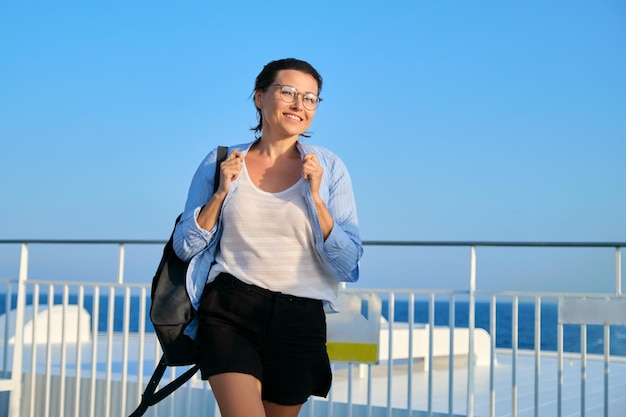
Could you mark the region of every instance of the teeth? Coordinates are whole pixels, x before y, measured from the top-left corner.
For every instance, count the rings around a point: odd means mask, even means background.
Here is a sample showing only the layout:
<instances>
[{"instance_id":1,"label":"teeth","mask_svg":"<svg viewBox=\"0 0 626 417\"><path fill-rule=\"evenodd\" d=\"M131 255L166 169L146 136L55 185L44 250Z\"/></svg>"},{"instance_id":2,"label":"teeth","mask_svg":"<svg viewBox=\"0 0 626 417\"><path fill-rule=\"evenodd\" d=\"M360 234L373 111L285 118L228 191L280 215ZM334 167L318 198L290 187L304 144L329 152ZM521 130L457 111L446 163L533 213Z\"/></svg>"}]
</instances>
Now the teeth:
<instances>
[{"instance_id":1,"label":"teeth","mask_svg":"<svg viewBox=\"0 0 626 417\"><path fill-rule=\"evenodd\" d=\"M302 120L301 118L291 114L285 114L285 116L294 120L300 121Z\"/></svg>"}]
</instances>

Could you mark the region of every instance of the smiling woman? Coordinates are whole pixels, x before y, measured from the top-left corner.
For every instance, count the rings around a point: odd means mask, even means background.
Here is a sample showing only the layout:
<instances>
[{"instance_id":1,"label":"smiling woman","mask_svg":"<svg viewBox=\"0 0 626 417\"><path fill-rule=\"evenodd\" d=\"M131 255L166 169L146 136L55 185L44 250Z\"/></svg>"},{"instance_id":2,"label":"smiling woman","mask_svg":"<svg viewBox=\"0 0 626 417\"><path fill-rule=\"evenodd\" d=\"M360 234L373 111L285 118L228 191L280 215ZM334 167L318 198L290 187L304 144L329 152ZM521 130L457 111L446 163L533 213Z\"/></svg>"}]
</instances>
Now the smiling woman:
<instances>
[{"instance_id":1,"label":"smiling woman","mask_svg":"<svg viewBox=\"0 0 626 417\"><path fill-rule=\"evenodd\" d=\"M300 136L306 136L320 102L322 78L308 62L290 58L269 62L257 77L253 94L258 120L254 141L229 147L229 156L219 166L219 185L214 193L216 149L209 153L194 175L183 215L175 230L174 247L180 258L191 261L187 289L198 314L188 333L196 339L202 378L209 380L223 417L295 417L310 395L327 396L332 379L326 345L325 308L336 308L339 281L357 281L362 248L351 181L344 164L335 154L324 148L299 141Z\"/></svg>"}]
</instances>

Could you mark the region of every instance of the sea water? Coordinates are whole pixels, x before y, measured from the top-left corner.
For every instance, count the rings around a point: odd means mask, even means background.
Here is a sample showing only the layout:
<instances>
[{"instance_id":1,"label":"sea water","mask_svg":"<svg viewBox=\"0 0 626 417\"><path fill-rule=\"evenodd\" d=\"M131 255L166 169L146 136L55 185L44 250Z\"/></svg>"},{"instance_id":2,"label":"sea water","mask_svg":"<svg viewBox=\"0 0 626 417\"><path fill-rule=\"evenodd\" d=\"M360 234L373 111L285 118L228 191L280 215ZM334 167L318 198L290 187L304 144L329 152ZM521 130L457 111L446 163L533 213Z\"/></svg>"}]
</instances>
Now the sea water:
<instances>
[{"instance_id":1,"label":"sea water","mask_svg":"<svg viewBox=\"0 0 626 417\"><path fill-rule=\"evenodd\" d=\"M558 307L557 302L542 302L540 313L540 350L557 351ZM495 329L496 348L512 348L513 332L514 303L508 300L496 302ZM517 306L518 330L518 349L535 350L535 304L531 302L519 302ZM587 325L587 354L604 354L604 326L596 325ZM581 352L581 326L564 324L563 329L563 351L568 352ZM612 326L610 328L610 355L626 356L626 326ZM484 329L491 334L490 301L477 301L475 305L475 327ZM450 301L435 301L432 306L434 311L433 322L435 326L447 326L451 325L450 314ZM454 300L454 327L467 328L469 321L469 302L465 300ZM109 295L99 295L97 320L99 332L106 332L109 319ZM140 296L129 296L130 304L130 314L129 331L136 334L139 330L140 314ZM123 327L124 295L114 295L113 332L121 332ZM430 305L427 300L416 300L414 304L414 323L430 323L429 315ZM395 300L393 312L394 321L408 323L409 305L408 300ZM85 294L83 302L84 307L94 319L94 296ZM145 331L149 333L154 332L149 318L150 299L147 299L145 315L146 319ZM382 315L386 320L391 315L387 299L382 301ZM39 298L39 310L44 309L48 302L47 296L43 293ZM5 312L6 298L0 295L0 315ZM61 294L54 294L54 304L59 304L63 301ZM69 304L78 304L77 295L69 295ZM28 305L32 304L34 298L29 294L26 301ZM14 309L16 299L13 295L11 304Z\"/></svg>"}]
</instances>

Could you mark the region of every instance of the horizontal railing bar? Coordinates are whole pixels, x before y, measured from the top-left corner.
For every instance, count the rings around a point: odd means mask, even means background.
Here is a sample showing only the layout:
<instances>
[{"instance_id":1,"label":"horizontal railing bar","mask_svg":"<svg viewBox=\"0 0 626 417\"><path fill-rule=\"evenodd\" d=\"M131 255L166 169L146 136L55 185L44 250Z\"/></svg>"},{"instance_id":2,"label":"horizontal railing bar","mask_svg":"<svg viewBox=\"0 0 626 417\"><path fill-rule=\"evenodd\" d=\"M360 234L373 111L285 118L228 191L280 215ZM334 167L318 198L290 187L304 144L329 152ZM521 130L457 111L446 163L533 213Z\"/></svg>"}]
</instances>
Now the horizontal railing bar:
<instances>
[{"instance_id":1,"label":"horizontal railing bar","mask_svg":"<svg viewBox=\"0 0 626 417\"><path fill-rule=\"evenodd\" d=\"M46 285L51 283L63 285L67 284L71 287L81 287L79 286L93 287L100 286L98 287L117 288L133 288L137 289L146 288L151 286L151 282L125 282L121 283L112 281L108 282L83 281L65 280L51 279L47 280L43 279L28 279L26 282L27 285L44 284Z\"/></svg>"},{"instance_id":2,"label":"horizontal railing bar","mask_svg":"<svg viewBox=\"0 0 626 417\"><path fill-rule=\"evenodd\" d=\"M549 298L568 297L583 297L604 298L608 297L615 298L626 298L626 294L605 293L583 292L536 291L488 290L476 290L475 295L480 298L495 295L506 297L511 297L516 296L524 298L532 298L537 296ZM428 294L439 295L469 295L469 290L447 289L422 289L400 288L369 288L348 286L343 290L352 292L363 293L375 292L379 294L386 294L390 293L401 294L430 295ZM548 300L543 300L548 304L555 303L554 301Z\"/></svg>"},{"instance_id":3,"label":"horizontal railing bar","mask_svg":"<svg viewBox=\"0 0 626 417\"><path fill-rule=\"evenodd\" d=\"M626 247L626 242L532 242L518 242L496 241L363 241L363 246L454 246L465 247L469 246L486 247L588 247Z\"/></svg>"},{"instance_id":4,"label":"horizontal railing bar","mask_svg":"<svg viewBox=\"0 0 626 417\"><path fill-rule=\"evenodd\" d=\"M581 360L581 352L570 352L564 351L562 355L564 359L573 360ZM541 349L541 358L547 358L554 359L558 358L558 352L549 350ZM517 352L518 356L535 356L536 352L535 350L531 349L518 348ZM605 359L603 354L591 354L587 353L587 360L598 362L603 362ZM626 357L618 355L611 355L611 363L615 363L626 364ZM512 348L495 348L496 353L508 355L512 354Z\"/></svg>"},{"instance_id":5,"label":"horizontal railing bar","mask_svg":"<svg viewBox=\"0 0 626 417\"><path fill-rule=\"evenodd\" d=\"M362 242L364 246L450 246L465 247L469 246L486 247L583 247L587 248L592 247L626 247L626 242L544 242L532 241L524 242L502 241L393 241L371 240L365 240ZM115 239L21 239L0 239L0 244L20 244L24 243L29 244L166 244L166 240L148 240L134 239L125 240Z\"/></svg>"},{"instance_id":6,"label":"horizontal railing bar","mask_svg":"<svg viewBox=\"0 0 626 417\"><path fill-rule=\"evenodd\" d=\"M0 239L0 244L19 244L23 243L30 244L163 244L167 243L167 240L153 240L131 239L127 240L109 239L36 239L27 239L23 240L11 239Z\"/></svg>"},{"instance_id":7,"label":"horizontal railing bar","mask_svg":"<svg viewBox=\"0 0 626 417\"><path fill-rule=\"evenodd\" d=\"M603 298L607 297L618 298L626 298L626 294L583 292L533 291L491 290L476 290L476 295L480 297L485 297L496 295L506 297L516 296L526 298L530 298L538 296L549 298L568 297L586 297ZM400 288L371 288L347 286L345 290L352 292L364 293L375 292L381 294L386 294L391 293L402 294L427 295L431 294L438 295L469 295L469 290L449 289L422 289ZM151 287L151 282L126 282L122 283L99 281L101 282L87 281L61 281L54 279L47 280L37 279L29 279L26 285L47 285L51 283L62 284L67 284L73 287L81 287L79 286L94 287L133 288L138 289ZM16 282L16 280L0 280L0 282L12 283ZM545 300L549 304L553 301Z\"/></svg>"}]
</instances>

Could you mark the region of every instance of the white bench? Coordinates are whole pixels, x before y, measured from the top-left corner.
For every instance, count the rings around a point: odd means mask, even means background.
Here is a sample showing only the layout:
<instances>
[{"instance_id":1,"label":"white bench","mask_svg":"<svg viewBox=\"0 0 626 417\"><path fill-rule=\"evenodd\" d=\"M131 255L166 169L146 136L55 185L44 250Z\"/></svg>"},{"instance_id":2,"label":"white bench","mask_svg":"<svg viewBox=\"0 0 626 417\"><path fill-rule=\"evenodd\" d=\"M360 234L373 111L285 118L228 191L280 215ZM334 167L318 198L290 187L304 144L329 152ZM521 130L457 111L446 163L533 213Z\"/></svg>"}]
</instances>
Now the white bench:
<instances>
[{"instance_id":1,"label":"white bench","mask_svg":"<svg viewBox=\"0 0 626 417\"><path fill-rule=\"evenodd\" d=\"M84 308L80 309L77 305L66 305L64 310L63 305L53 305L49 313L47 305L40 306L35 318L33 306L26 306L24 314L24 326L23 330L24 344L60 344L65 336L65 342L70 344L81 343L89 343L91 340L91 317L88 311ZM8 331L5 331L5 326L7 322L5 315L0 315L0 338L8 334L8 344L15 344L15 310L9 311L8 326ZM36 333L33 342L33 327L36 321ZM48 323L50 317L50 332L48 336Z\"/></svg>"},{"instance_id":2,"label":"white bench","mask_svg":"<svg viewBox=\"0 0 626 417\"><path fill-rule=\"evenodd\" d=\"M412 354L413 358L423 359L424 369L428 370L430 366L429 359L429 350L430 326L426 324L413 324L413 339ZM409 359L409 329L407 323L394 322L393 333L392 359ZM491 354L491 337L484 329L474 328L474 357L476 366L489 365ZM450 357L450 328L435 326L433 330L433 358ZM454 328L453 356L469 354L469 328ZM389 361L389 324L385 319L381 319L379 347L379 361Z\"/></svg>"}]
</instances>

